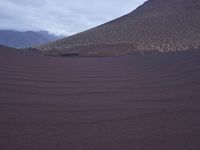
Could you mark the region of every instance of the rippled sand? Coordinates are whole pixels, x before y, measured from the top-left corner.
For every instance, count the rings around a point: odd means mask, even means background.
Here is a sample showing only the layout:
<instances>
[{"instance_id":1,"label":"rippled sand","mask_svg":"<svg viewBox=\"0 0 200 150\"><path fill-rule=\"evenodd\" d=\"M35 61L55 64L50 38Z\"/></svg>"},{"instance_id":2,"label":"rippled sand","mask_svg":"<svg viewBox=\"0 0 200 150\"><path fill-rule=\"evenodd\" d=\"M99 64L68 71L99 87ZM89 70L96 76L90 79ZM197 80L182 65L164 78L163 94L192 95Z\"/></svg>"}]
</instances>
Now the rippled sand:
<instances>
[{"instance_id":1,"label":"rippled sand","mask_svg":"<svg viewBox=\"0 0 200 150\"><path fill-rule=\"evenodd\" d=\"M200 148L200 52L196 51L186 52L180 52L168 54L161 54L141 55L111 58L64 58L54 57L32 56L27 54L23 54L7 49L0 49L0 149L3 150L196 150Z\"/></svg>"}]
</instances>

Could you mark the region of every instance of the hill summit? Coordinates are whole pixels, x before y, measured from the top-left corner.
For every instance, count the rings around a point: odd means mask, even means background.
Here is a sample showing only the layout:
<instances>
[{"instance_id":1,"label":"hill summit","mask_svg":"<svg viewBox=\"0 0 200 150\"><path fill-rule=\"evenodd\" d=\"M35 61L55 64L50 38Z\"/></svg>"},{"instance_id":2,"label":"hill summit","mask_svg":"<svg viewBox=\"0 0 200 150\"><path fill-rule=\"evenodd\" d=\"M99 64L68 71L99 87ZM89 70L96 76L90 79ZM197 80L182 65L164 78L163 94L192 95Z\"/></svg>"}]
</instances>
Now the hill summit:
<instances>
[{"instance_id":1,"label":"hill summit","mask_svg":"<svg viewBox=\"0 0 200 150\"><path fill-rule=\"evenodd\" d=\"M84 56L114 56L130 54L137 53L141 53L157 51L164 52L195 49L200 49L200 0L149 0L135 10L128 14L119 18L114 20L81 33L44 45L37 47L40 49L45 51L45 53L55 55L59 55L76 54Z\"/></svg>"}]
</instances>

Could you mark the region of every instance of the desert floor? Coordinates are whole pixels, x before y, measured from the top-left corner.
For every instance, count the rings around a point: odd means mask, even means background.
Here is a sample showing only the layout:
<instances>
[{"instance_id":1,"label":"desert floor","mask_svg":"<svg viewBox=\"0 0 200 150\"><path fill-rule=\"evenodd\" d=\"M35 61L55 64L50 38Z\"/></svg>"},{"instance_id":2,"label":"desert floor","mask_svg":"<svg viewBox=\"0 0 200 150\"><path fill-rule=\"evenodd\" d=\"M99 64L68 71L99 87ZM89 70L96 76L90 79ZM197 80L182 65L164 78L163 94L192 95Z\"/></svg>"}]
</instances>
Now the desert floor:
<instances>
[{"instance_id":1,"label":"desert floor","mask_svg":"<svg viewBox=\"0 0 200 150\"><path fill-rule=\"evenodd\" d=\"M168 54L155 54L128 56L123 57L93 58L70 58L48 57L26 54L10 50L0 49L0 149L3 150L196 150L200 149L200 51L180 52Z\"/></svg>"}]
</instances>

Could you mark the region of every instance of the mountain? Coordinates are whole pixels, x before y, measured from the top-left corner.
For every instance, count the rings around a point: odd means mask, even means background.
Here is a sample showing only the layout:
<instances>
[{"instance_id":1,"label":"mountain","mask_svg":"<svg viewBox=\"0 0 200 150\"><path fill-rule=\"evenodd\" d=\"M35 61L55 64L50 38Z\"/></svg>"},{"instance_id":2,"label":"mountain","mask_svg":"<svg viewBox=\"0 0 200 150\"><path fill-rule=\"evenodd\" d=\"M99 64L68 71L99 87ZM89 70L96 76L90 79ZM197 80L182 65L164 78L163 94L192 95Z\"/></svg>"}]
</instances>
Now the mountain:
<instances>
[{"instance_id":1,"label":"mountain","mask_svg":"<svg viewBox=\"0 0 200 150\"><path fill-rule=\"evenodd\" d=\"M114 20L99 26L78 34L44 45L38 47L39 49L44 50L46 54L55 55L66 55L71 53L86 56L105 56L122 55L136 53L154 52L155 51L164 52L195 49L200 49L200 0L149 0L132 12L126 15Z\"/></svg>"},{"instance_id":2,"label":"mountain","mask_svg":"<svg viewBox=\"0 0 200 150\"><path fill-rule=\"evenodd\" d=\"M53 34L51 34L47 31L37 31L36 33L40 34L42 36L50 41L54 41L60 39L65 37L61 35L59 36L57 36Z\"/></svg>"},{"instance_id":3,"label":"mountain","mask_svg":"<svg viewBox=\"0 0 200 150\"><path fill-rule=\"evenodd\" d=\"M47 43L51 41L58 40L60 37L55 36L50 34L46 31L38 31L40 32L28 31L24 32L9 30L0 30L0 44L5 45L11 47L17 48L21 48L30 47L36 45L43 44Z\"/></svg>"}]
</instances>

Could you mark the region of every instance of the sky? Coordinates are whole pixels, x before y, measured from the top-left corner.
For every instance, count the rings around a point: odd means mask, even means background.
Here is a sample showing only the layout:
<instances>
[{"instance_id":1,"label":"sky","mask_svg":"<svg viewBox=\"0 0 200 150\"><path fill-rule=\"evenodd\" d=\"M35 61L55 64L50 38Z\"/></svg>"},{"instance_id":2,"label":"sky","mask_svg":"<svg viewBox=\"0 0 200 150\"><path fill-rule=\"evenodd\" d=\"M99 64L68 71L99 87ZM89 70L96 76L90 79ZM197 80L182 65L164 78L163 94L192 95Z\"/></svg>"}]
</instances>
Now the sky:
<instances>
[{"instance_id":1,"label":"sky","mask_svg":"<svg viewBox=\"0 0 200 150\"><path fill-rule=\"evenodd\" d=\"M0 0L0 29L16 30L21 31L36 31L45 30L57 35L71 35L83 31L101 24L121 16L126 14L132 11L140 5L146 1L144 0L99 0L101 1L93 0Z\"/></svg>"}]
</instances>

